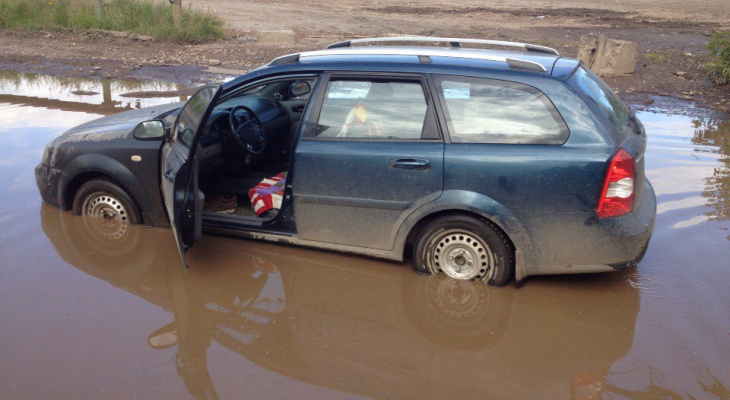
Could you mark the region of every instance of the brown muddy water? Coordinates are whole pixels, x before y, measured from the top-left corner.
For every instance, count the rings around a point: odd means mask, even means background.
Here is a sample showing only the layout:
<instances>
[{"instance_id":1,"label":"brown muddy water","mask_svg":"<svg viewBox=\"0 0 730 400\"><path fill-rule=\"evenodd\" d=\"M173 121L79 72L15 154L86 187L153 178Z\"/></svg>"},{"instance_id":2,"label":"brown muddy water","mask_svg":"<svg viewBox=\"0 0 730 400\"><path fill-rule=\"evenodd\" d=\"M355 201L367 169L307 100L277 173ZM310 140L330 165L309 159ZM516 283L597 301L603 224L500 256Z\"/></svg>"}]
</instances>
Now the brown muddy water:
<instances>
[{"instance_id":1,"label":"brown muddy water","mask_svg":"<svg viewBox=\"0 0 730 400\"><path fill-rule=\"evenodd\" d=\"M434 398L533 399L730 399L730 122L713 119L699 111L693 116L668 115L659 110L639 113L651 138L646 155L647 174L655 187L659 203L655 231L647 255L637 269L611 274L530 278L524 287L491 288L482 284L416 274L408 265L207 235L189 253L191 270L184 272L170 230L132 227L122 239L112 240L102 228L41 202L32 173L47 142L74 125L117 110L180 100L175 84L85 81L0 72L0 286L0 399L329 399L352 398L397 399ZM125 96L121 93L160 91L176 97Z\"/></svg>"}]
</instances>

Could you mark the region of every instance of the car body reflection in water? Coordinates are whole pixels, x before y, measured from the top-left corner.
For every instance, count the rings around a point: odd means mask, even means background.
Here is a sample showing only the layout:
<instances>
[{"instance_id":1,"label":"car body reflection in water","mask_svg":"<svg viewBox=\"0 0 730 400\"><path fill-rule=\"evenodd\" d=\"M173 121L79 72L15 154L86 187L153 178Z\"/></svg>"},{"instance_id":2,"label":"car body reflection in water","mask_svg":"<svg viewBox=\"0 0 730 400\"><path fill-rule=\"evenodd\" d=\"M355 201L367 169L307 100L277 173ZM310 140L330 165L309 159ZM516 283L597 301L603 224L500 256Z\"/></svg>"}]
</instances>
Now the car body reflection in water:
<instances>
[{"instance_id":1,"label":"car body reflection in water","mask_svg":"<svg viewBox=\"0 0 730 400\"><path fill-rule=\"evenodd\" d=\"M377 261L240 240L209 237L192 256L196 267L186 272L181 266L170 231L132 226L121 234L44 204L41 209L42 228L64 260L80 270L171 312L175 321L149 333L148 346L158 349L178 346L174 365L191 395L199 399L217 399L226 380L215 381L212 372L221 352L208 352L214 342L227 349L226 361L235 353L273 373L337 391L379 399L427 398L600 398L610 366L631 349L640 296L625 273L608 275L599 279L582 276L540 279L518 290L511 288L495 289L476 282L451 280L440 275L430 276L414 275L411 270ZM245 362L239 364L237 374L243 378L247 374Z\"/></svg>"}]
</instances>

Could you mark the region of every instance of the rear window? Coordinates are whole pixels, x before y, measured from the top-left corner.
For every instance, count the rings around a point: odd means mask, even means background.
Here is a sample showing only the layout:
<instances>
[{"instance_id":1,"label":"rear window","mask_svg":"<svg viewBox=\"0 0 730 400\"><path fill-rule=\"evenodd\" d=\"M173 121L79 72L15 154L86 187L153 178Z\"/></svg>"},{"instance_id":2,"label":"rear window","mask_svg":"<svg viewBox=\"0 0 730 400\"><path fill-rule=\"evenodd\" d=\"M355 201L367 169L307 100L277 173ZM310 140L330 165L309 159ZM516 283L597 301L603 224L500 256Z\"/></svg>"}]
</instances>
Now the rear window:
<instances>
[{"instance_id":1,"label":"rear window","mask_svg":"<svg viewBox=\"0 0 730 400\"><path fill-rule=\"evenodd\" d=\"M441 76L436 79L439 95L446 111L446 118L451 141L456 143L547 144L563 144L569 135L566 124L547 96L536 88L527 85L496 80L466 77Z\"/></svg>"},{"instance_id":2,"label":"rear window","mask_svg":"<svg viewBox=\"0 0 730 400\"><path fill-rule=\"evenodd\" d=\"M615 134L620 134L624 132L629 125L630 117L630 111L610 87L603 82L598 76L582 65L570 79L571 84L577 87L581 93L591 101L605 118L615 129Z\"/></svg>"}]
</instances>

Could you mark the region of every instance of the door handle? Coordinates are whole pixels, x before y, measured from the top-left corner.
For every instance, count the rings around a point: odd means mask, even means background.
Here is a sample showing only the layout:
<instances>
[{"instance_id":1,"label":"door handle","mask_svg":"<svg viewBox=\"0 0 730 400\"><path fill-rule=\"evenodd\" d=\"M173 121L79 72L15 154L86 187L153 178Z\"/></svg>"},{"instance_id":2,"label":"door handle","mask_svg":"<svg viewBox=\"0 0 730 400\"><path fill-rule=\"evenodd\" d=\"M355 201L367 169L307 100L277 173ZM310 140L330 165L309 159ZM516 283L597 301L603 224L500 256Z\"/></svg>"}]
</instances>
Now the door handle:
<instances>
[{"instance_id":1,"label":"door handle","mask_svg":"<svg viewBox=\"0 0 730 400\"><path fill-rule=\"evenodd\" d=\"M167 170L164 174L164 178L170 182L173 182L174 180L174 175L172 170Z\"/></svg>"},{"instance_id":2,"label":"door handle","mask_svg":"<svg viewBox=\"0 0 730 400\"><path fill-rule=\"evenodd\" d=\"M393 168L405 169L410 170L426 170L430 168L430 161L425 159L405 158L400 159L394 159L390 161L390 166Z\"/></svg>"}]
</instances>

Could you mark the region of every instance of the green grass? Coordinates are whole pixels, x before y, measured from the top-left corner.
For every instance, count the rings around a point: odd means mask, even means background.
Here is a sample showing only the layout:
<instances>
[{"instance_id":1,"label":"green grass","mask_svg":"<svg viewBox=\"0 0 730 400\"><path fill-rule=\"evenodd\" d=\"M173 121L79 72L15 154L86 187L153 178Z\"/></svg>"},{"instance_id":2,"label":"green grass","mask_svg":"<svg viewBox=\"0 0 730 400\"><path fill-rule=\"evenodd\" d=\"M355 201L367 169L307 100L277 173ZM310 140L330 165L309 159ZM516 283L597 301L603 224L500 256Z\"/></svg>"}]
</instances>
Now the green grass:
<instances>
[{"instance_id":1,"label":"green grass","mask_svg":"<svg viewBox=\"0 0 730 400\"><path fill-rule=\"evenodd\" d=\"M730 82L730 31L725 32L718 32L713 35L713 37L707 46L711 53L712 60L707 65L707 71L709 76L714 80L717 85L723 85Z\"/></svg>"},{"instance_id":2,"label":"green grass","mask_svg":"<svg viewBox=\"0 0 730 400\"><path fill-rule=\"evenodd\" d=\"M648 52L650 53L646 53L646 57L656 61L659 62L664 62L666 58L664 55L658 53Z\"/></svg>"},{"instance_id":3,"label":"green grass","mask_svg":"<svg viewBox=\"0 0 730 400\"><path fill-rule=\"evenodd\" d=\"M39 30L51 30L55 28L69 28L73 30L97 29L132 32L141 35L148 35L158 40L170 40L186 42L201 42L221 38L224 34L224 21L211 13L198 10L184 9L179 27L174 26L173 6L166 2L154 2L150 0L106 0L102 11L97 0L0 0L0 28Z\"/></svg>"}]
</instances>

